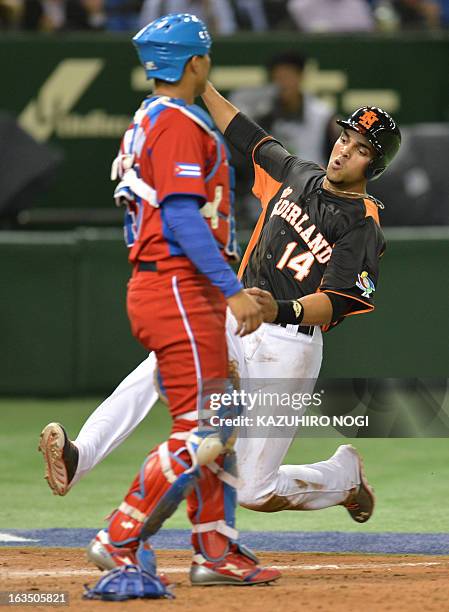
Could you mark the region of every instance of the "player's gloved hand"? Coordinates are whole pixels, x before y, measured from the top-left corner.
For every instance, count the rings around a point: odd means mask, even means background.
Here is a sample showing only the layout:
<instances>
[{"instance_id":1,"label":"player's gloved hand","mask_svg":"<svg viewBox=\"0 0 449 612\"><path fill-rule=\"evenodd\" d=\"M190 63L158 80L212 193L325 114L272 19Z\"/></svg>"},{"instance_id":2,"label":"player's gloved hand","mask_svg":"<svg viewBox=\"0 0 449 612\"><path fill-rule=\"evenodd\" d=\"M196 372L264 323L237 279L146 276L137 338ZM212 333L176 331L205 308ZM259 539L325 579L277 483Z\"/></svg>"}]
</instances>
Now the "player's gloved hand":
<instances>
[{"instance_id":1,"label":"player's gloved hand","mask_svg":"<svg viewBox=\"0 0 449 612\"><path fill-rule=\"evenodd\" d=\"M278 312L278 305L276 301L273 297L269 292L256 287L254 287L245 289L245 293L249 294L254 298L261 308L264 322L271 323L277 318Z\"/></svg>"},{"instance_id":2,"label":"player's gloved hand","mask_svg":"<svg viewBox=\"0 0 449 612\"><path fill-rule=\"evenodd\" d=\"M257 303L252 297L242 290L227 299L227 302L237 322L237 329L235 333L241 337L243 337L255 331L261 324L263 320L261 307Z\"/></svg>"}]
</instances>

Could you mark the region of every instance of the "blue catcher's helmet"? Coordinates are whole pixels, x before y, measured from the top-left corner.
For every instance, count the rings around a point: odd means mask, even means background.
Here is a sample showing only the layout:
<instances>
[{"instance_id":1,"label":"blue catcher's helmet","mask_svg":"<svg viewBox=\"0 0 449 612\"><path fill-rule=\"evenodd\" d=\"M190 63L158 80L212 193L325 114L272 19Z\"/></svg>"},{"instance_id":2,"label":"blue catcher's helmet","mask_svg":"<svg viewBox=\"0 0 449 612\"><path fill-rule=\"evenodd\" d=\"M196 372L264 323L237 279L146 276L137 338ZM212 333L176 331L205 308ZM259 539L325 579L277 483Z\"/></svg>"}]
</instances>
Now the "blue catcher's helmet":
<instances>
[{"instance_id":1,"label":"blue catcher's helmet","mask_svg":"<svg viewBox=\"0 0 449 612\"><path fill-rule=\"evenodd\" d=\"M210 35L204 23L194 15L185 13L183 14L171 14L157 19L146 26L135 35L133 39L140 60L146 72L148 79L155 78L172 83L181 79L187 61L192 57L198 55L203 56L208 54L212 43Z\"/></svg>"}]
</instances>

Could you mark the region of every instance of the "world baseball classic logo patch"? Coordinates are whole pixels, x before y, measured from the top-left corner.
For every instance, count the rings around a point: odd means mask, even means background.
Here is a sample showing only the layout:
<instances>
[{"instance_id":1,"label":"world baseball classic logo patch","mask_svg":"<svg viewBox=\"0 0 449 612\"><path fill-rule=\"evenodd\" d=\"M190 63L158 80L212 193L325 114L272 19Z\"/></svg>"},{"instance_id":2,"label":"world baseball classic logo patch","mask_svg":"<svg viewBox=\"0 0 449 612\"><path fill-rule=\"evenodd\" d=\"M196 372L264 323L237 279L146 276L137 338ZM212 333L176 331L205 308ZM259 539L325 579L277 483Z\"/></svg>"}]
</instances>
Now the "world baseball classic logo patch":
<instances>
[{"instance_id":1,"label":"world baseball classic logo patch","mask_svg":"<svg viewBox=\"0 0 449 612\"><path fill-rule=\"evenodd\" d=\"M375 286L373 282L369 277L367 272L363 271L362 273L358 275L358 280L355 285L362 291L362 297L370 297L375 290Z\"/></svg>"},{"instance_id":2,"label":"world baseball classic logo patch","mask_svg":"<svg viewBox=\"0 0 449 612\"><path fill-rule=\"evenodd\" d=\"M177 162L175 165L174 172L175 176L180 177L192 177L196 178L201 177L201 168L199 164L186 163Z\"/></svg>"}]
</instances>

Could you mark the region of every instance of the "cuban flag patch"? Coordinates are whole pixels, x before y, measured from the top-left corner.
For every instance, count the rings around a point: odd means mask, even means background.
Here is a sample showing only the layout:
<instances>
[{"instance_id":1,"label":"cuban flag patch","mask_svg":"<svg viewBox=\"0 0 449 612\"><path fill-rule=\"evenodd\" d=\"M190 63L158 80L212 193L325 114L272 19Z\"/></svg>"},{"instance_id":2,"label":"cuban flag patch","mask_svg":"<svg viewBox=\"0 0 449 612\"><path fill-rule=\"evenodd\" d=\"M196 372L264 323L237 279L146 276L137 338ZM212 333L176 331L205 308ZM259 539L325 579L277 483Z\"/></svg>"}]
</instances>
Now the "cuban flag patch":
<instances>
[{"instance_id":1,"label":"cuban flag patch","mask_svg":"<svg viewBox=\"0 0 449 612\"><path fill-rule=\"evenodd\" d=\"M174 173L175 171L175 176L180 177L201 177L201 168L199 164L188 163L184 163L179 162L175 164Z\"/></svg>"}]
</instances>

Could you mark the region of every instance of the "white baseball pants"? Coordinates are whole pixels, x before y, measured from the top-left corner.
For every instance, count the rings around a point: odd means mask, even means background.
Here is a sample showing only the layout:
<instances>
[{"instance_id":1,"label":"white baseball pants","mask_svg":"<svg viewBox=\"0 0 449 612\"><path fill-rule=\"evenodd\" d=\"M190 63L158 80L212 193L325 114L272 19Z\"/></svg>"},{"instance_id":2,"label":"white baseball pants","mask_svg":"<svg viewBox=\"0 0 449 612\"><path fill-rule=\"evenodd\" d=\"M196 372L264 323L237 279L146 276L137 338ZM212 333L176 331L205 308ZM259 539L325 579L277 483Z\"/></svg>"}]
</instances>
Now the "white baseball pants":
<instances>
[{"instance_id":1,"label":"white baseball pants","mask_svg":"<svg viewBox=\"0 0 449 612\"><path fill-rule=\"evenodd\" d=\"M235 444L241 485L237 492L239 504L252 509L266 512L282 510L314 510L339 504L346 499L350 490L360 483L359 469L354 454L342 448L328 460L308 465L281 465L295 434L293 427L289 437L276 438L276 428L264 429L264 438L239 437ZM235 336L236 322L228 309L227 324L228 357L237 361L243 386L250 387L250 392L313 393L314 384L320 369L322 357L322 340L320 328L316 326L312 337L297 331L296 326L282 327L265 323L254 333L243 338ZM79 450L79 465L73 481L73 485L127 438L149 412L158 399L154 383L155 357L152 352L90 416L74 442ZM296 413L304 414L303 408Z\"/></svg>"}]
</instances>

